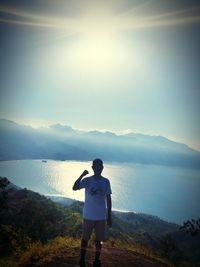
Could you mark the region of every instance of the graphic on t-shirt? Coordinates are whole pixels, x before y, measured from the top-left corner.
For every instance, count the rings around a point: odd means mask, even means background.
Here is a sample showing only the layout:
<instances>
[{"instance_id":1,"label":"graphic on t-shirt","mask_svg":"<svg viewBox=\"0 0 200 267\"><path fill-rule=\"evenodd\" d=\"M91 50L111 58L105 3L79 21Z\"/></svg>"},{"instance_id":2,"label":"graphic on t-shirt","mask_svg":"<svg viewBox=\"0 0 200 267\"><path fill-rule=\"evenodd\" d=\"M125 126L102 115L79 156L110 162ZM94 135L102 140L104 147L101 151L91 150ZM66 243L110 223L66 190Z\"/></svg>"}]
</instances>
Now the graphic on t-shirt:
<instances>
[{"instance_id":1,"label":"graphic on t-shirt","mask_svg":"<svg viewBox=\"0 0 200 267\"><path fill-rule=\"evenodd\" d=\"M103 194L103 189L101 187L97 188L93 187L91 188L89 193L91 194L89 195L95 196L93 195L99 196L97 195L102 196Z\"/></svg>"}]
</instances>

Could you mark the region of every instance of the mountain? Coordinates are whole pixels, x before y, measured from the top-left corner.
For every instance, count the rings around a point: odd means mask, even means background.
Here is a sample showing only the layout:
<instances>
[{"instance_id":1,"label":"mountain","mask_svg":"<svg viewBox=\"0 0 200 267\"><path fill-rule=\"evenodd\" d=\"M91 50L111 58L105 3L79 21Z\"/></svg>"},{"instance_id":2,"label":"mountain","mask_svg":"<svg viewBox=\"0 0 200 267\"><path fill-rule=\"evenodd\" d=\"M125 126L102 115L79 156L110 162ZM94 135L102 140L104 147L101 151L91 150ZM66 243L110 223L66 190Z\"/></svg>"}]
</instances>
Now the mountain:
<instances>
[{"instance_id":1,"label":"mountain","mask_svg":"<svg viewBox=\"0 0 200 267\"><path fill-rule=\"evenodd\" d=\"M63 138L63 131L58 133L57 132L57 125L55 132L55 127L43 128L35 129L29 126L19 125L11 121L4 120L0 120L0 160L25 159L27 158L34 159L46 158L51 159L78 159L85 160L89 158L89 153L83 149L79 148L71 143L67 138Z\"/></svg>"},{"instance_id":2,"label":"mountain","mask_svg":"<svg viewBox=\"0 0 200 267\"><path fill-rule=\"evenodd\" d=\"M73 129L73 128L69 126L65 125L64 126L60 124L53 124L55 125L50 125L50 128L56 131L65 133L69 133L69 132L73 133L76 131L74 130Z\"/></svg>"},{"instance_id":3,"label":"mountain","mask_svg":"<svg viewBox=\"0 0 200 267\"><path fill-rule=\"evenodd\" d=\"M105 161L122 162L127 162L147 164L157 164L173 166L179 166L195 168L200 168L200 152L194 150L184 144L178 143L161 136L153 136L135 133L120 135L111 132L89 131L82 131L76 130L71 127L66 125L56 124L36 129L25 125L20 125L12 121L1 119L0 122L0 160L28 159L40 159L44 158L48 159L67 160L92 160L93 158L100 157Z\"/></svg>"}]
</instances>

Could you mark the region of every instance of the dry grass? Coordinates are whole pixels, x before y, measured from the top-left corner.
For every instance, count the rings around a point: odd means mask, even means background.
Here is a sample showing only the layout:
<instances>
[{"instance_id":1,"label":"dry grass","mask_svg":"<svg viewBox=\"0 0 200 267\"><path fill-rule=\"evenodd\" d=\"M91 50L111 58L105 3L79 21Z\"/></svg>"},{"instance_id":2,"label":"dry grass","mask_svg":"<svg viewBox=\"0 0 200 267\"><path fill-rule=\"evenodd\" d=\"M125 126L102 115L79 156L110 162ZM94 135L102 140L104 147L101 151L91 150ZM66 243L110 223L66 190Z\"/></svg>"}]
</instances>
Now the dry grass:
<instances>
[{"instance_id":1,"label":"dry grass","mask_svg":"<svg viewBox=\"0 0 200 267\"><path fill-rule=\"evenodd\" d=\"M8 258L0 261L0 267L19 267L32 266L45 267L49 266L53 267L62 266L75 266L78 261L78 257L80 249L80 239L76 239L71 237L58 237L44 244L40 243L42 242L32 243L27 251L23 252L19 255L12 258ZM166 261L161 258L153 251L145 247L123 242L119 240L114 239L110 239L106 241L103 247L103 259L107 266L112 266L116 267L121 266L120 264L125 256L133 264L130 266L137 266L137 260L138 264L143 261L143 265L148 267L155 263L155 266L165 266L176 267L173 264ZM91 240L88 247L89 260L91 261L94 254L94 245L93 240ZM180 267L190 267L194 265L185 263ZM112 254L113 259L110 261L110 254ZM62 264L65 262L65 265ZM115 261L113 261L115 257Z\"/></svg>"},{"instance_id":2,"label":"dry grass","mask_svg":"<svg viewBox=\"0 0 200 267\"><path fill-rule=\"evenodd\" d=\"M62 253L62 251L67 251L69 257L74 255L73 254L75 247L76 249L80 247L80 240L69 237L58 237L54 239L45 244L40 243L42 242L37 242L33 243L29 246L28 250L24 252L22 252L17 256L6 258L0 260L0 267L22 267L28 265L31 261L32 263L41 262L49 262L56 256L54 255L58 255Z\"/></svg>"}]
</instances>

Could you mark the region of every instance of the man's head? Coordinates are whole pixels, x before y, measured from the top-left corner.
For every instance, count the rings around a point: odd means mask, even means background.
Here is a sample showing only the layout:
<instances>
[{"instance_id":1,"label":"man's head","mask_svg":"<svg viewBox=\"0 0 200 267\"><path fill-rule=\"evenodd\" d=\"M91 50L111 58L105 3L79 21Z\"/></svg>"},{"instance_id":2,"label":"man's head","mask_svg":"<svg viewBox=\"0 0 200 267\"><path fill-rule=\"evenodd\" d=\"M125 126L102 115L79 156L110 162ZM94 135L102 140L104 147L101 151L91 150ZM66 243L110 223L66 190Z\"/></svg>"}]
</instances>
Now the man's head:
<instances>
[{"instance_id":1,"label":"man's head","mask_svg":"<svg viewBox=\"0 0 200 267\"><path fill-rule=\"evenodd\" d=\"M100 159L97 159L93 160L93 163L92 168L94 172L95 175L101 175L102 172L104 167L103 166L103 161Z\"/></svg>"}]
</instances>

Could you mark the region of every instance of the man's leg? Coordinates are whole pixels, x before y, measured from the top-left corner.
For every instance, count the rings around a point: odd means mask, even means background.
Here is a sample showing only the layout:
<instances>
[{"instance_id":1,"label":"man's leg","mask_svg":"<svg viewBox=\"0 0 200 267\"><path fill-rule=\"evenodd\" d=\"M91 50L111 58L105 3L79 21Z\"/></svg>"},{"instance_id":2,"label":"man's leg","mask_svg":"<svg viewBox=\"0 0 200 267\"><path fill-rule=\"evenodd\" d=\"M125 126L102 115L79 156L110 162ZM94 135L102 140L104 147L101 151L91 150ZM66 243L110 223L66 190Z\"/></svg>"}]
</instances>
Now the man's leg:
<instances>
[{"instance_id":1,"label":"man's leg","mask_svg":"<svg viewBox=\"0 0 200 267\"><path fill-rule=\"evenodd\" d=\"M91 233L93 229L94 225L93 221L87 220L84 219L83 224L83 231L81 243L81 251L80 262L80 266L83 267L85 266L85 257L87 249L88 241L90 239Z\"/></svg>"},{"instance_id":2,"label":"man's leg","mask_svg":"<svg viewBox=\"0 0 200 267\"><path fill-rule=\"evenodd\" d=\"M102 241L96 240L95 244L96 246L95 257L95 261L99 261L100 256L101 252L101 250L103 242Z\"/></svg>"},{"instance_id":3,"label":"man's leg","mask_svg":"<svg viewBox=\"0 0 200 267\"><path fill-rule=\"evenodd\" d=\"M85 256L87 248L88 242L88 240L86 240L82 239L81 242L81 257L80 262L86 261L85 260Z\"/></svg>"},{"instance_id":4,"label":"man's leg","mask_svg":"<svg viewBox=\"0 0 200 267\"><path fill-rule=\"evenodd\" d=\"M103 241L105 238L105 220L98 220L100 221L96 221L95 224L94 228L95 228L96 241L95 243L96 247L95 258L93 266L99 266L97 267L101 266L100 256L101 252L102 244L103 246Z\"/></svg>"}]
</instances>

